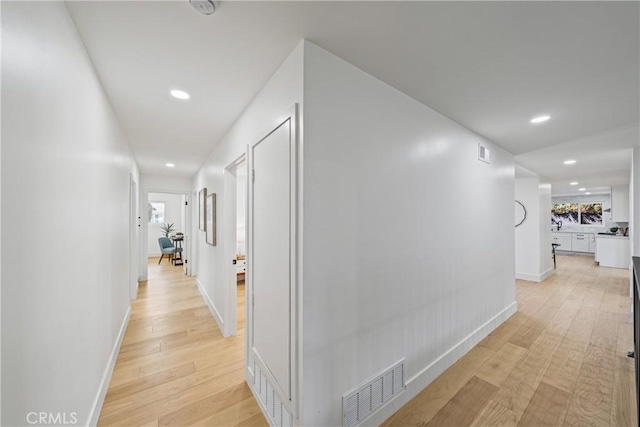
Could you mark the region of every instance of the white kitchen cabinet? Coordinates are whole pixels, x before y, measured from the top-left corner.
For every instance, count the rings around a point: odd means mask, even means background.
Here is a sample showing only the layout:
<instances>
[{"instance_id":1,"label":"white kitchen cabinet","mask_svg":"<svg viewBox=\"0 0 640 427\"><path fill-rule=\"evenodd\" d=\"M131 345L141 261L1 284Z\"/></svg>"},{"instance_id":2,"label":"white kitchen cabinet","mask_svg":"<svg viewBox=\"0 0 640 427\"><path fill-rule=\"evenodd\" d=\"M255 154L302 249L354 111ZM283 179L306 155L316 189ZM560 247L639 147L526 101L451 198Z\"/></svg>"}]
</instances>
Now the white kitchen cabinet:
<instances>
[{"instance_id":1,"label":"white kitchen cabinet","mask_svg":"<svg viewBox=\"0 0 640 427\"><path fill-rule=\"evenodd\" d=\"M572 251L579 252L589 252L589 234L585 233L572 233Z\"/></svg>"},{"instance_id":2,"label":"white kitchen cabinet","mask_svg":"<svg viewBox=\"0 0 640 427\"><path fill-rule=\"evenodd\" d=\"M571 233L552 233L552 243L560 244L560 247L557 248L557 250L566 251L572 251L572 237Z\"/></svg>"},{"instance_id":3,"label":"white kitchen cabinet","mask_svg":"<svg viewBox=\"0 0 640 427\"><path fill-rule=\"evenodd\" d=\"M596 252L596 235L594 234L589 234L589 252L595 254Z\"/></svg>"},{"instance_id":4,"label":"white kitchen cabinet","mask_svg":"<svg viewBox=\"0 0 640 427\"><path fill-rule=\"evenodd\" d=\"M611 196L611 211L612 221L617 223L622 222L629 222L629 186L616 186L612 187Z\"/></svg>"}]
</instances>

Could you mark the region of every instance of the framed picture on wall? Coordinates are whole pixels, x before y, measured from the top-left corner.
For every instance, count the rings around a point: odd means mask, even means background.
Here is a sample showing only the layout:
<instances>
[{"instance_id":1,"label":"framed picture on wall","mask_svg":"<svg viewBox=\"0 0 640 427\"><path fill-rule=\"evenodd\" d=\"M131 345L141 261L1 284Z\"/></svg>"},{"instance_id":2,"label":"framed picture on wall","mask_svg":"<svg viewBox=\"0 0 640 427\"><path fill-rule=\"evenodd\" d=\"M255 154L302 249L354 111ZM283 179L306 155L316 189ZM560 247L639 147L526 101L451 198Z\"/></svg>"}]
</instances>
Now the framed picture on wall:
<instances>
[{"instance_id":1,"label":"framed picture on wall","mask_svg":"<svg viewBox=\"0 0 640 427\"><path fill-rule=\"evenodd\" d=\"M202 231L206 231L206 204L207 190L208 189L204 188L199 191L199 195L198 199L199 203L199 229Z\"/></svg>"},{"instance_id":2,"label":"framed picture on wall","mask_svg":"<svg viewBox=\"0 0 640 427\"><path fill-rule=\"evenodd\" d=\"M216 195L217 194L213 193L206 196L206 205L205 209L206 213L206 222L205 227L206 239L206 243L216 247Z\"/></svg>"}]
</instances>

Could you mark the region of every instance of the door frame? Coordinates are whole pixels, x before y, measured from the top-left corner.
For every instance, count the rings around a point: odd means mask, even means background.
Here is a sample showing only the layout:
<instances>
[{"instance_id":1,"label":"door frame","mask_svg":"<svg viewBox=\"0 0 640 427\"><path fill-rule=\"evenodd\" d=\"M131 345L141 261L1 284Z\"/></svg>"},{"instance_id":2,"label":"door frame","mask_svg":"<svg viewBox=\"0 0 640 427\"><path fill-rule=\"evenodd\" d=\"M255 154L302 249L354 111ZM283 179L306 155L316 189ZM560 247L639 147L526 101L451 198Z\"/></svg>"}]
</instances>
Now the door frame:
<instances>
[{"instance_id":1,"label":"door frame","mask_svg":"<svg viewBox=\"0 0 640 427\"><path fill-rule=\"evenodd\" d=\"M138 212L138 184L133 174L130 172L129 189L129 262L130 300L134 301L137 297L139 283L138 266L140 228L141 226L140 222L141 218Z\"/></svg>"},{"instance_id":2,"label":"door frame","mask_svg":"<svg viewBox=\"0 0 640 427\"><path fill-rule=\"evenodd\" d=\"M246 148L243 153L224 168L223 177L224 193L223 202L224 234L223 253L224 265L223 272L226 284L227 282L226 296L224 329L223 334L226 337L237 334L237 273L236 266L232 263L236 256L237 234L237 169L244 161L248 168ZM245 230L247 229L248 215L246 211L248 210L248 200L245 200ZM246 276L245 275L245 317L247 313L246 282ZM245 190L245 199L248 199L248 191L249 181L247 178L247 184Z\"/></svg>"},{"instance_id":3,"label":"door frame","mask_svg":"<svg viewBox=\"0 0 640 427\"><path fill-rule=\"evenodd\" d=\"M193 220L188 229L187 226L192 218L193 212L193 199L190 191L171 190L167 190L151 188L143 191L141 195L141 205L145 213L149 202L149 193L159 193L179 195L184 195L187 203L185 216L184 220L185 224L184 230L183 251L184 263L187 264L186 275L192 275L191 268L189 264L193 254L191 252L192 247L191 242L195 233L192 232ZM143 280L147 280L148 276L148 259L149 249L148 245L149 221L145 214L144 218L141 218L143 231L141 248L141 255L142 259L140 263L142 267L142 274Z\"/></svg>"}]
</instances>

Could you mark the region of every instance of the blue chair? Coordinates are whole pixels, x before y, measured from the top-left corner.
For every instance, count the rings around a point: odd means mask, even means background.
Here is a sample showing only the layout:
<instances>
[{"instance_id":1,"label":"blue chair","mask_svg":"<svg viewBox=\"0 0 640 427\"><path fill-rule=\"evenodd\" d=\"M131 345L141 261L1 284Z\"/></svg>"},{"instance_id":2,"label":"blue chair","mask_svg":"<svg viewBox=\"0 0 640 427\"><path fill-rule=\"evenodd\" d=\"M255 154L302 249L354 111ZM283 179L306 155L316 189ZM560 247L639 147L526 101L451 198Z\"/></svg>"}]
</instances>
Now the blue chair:
<instances>
[{"instance_id":1,"label":"blue chair","mask_svg":"<svg viewBox=\"0 0 640 427\"><path fill-rule=\"evenodd\" d=\"M170 264L173 256L177 253L182 252L182 248L176 248L173 243L169 238L165 237L159 237L158 240L161 252L161 256L158 265L166 253L169 257Z\"/></svg>"}]
</instances>

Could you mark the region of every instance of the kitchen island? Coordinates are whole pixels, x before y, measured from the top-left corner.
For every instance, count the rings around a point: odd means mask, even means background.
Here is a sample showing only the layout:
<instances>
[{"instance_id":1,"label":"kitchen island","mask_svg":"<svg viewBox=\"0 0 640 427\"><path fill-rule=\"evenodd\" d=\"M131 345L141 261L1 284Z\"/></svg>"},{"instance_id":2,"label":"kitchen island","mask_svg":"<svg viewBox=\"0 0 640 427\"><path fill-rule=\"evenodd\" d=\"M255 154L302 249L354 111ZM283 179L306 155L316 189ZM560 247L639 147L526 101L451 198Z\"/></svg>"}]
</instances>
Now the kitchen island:
<instances>
[{"instance_id":1,"label":"kitchen island","mask_svg":"<svg viewBox=\"0 0 640 427\"><path fill-rule=\"evenodd\" d=\"M599 234L595 236L596 238L596 250L595 261L599 263L599 265L604 267L629 268L631 263L630 252L630 242L628 236L610 235L601 235Z\"/></svg>"}]
</instances>

